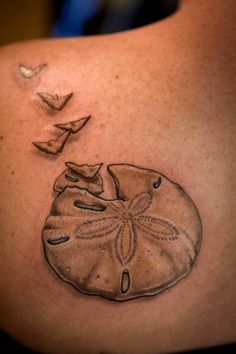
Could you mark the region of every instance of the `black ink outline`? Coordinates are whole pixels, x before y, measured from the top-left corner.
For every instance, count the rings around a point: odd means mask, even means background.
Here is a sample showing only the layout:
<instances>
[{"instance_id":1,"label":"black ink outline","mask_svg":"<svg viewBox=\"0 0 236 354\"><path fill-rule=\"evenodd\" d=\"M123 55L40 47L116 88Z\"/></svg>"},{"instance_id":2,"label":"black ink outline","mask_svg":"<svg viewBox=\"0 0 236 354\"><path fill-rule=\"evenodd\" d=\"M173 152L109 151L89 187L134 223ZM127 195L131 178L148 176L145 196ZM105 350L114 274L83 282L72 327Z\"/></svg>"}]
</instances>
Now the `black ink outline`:
<instances>
[{"instance_id":1,"label":"black ink outline","mask_svg":"<svg viewBox=\"0 0 236 354\"><path fill-rule=\"evenodd\" d=\"M98 164L94 165L90 165L86 164L82 165L78 165L72 162L69 161L64 164L70 169L77 173L79 175L83 177L88 179L92 179L95 178L101 168L103 164L103 163ZM89 172L89 169L93 170L92 174L88 174ZM83 169L87 169L87 171L88 173L84 172Z\"/></svg>"},{"instance_id":2,"label":"black ink outline","mask_svg":"<svg viewBox=\"0 0 236 354\"><path fill-rule=\"evenodd\" d=\"M70 131L67 131L57 137L56 139L50 139L49 141L43 142L32 142L33 145L39 149L39 150L48 154L57 155L55 154L60 153L62 152L67 141L71 133ZM50 149L51 148L56 148L55 149L54 151L51 149L51 152ZM58 145L59 140L60 141L61 139L61 143ZM55 146L52 145L54 144ZM57 144L58 146L57 148ZM48 145L48 149L47 147Z\"/></svg>"},{"instance_id":3,"label":"black ink outline","mask_svg":"<svg viewBox=\"0 0 236 354\"><path fill-rule=\"evenodd\" d=\"M104 212L107 208L107 206L101 204L97 205L94 204L94 205L82 203L81 204L80 200L75 200L74 202L74 206L77 208L99 212Z\"/></svg>"},{"instance_id":4,"label":"black ink outline","mask_svg":"<svg viewBox=\"0 0 236 354\"><path fill-rule=\"evenodd\" d=\"M47 104L50 108L54 110L61 111L67 103L71 98L73 94L73 92L70 93L66 95L61 96L56 94L52 94L45 92L37 92L37 94L45 104ZM55 103L53 102L55 99ZM57 101L59 102L56 102Z\"/></svg>"},{"instance_id":5,"label":"black ink outline","mask_svg":"<svg viewBox=\"0 0 236 354\"><path fill-rule=\"evenodd\" d=\"M73 132L72 129L63 129L64 132L61 134L55 139L50 139L49 141L43 142L33 142L32 144L36 147L41 151L46 153L56 155L57 153L61 153L64 147L67 140L71 134L75 134L79 132L85 125L87 123L91 116L89 116L85 118L80 119L85 121L83 123L80 127L80 128ZM96 173L98 172L102 165L102 164L98 165L94 165L94 167L98 166ZM62 142L61 146L55 147L58 145L58 141L59 141L62 140ZM62 137L66 136L64 137L66 137L64 141L63 141ZM87 165L83 165L88 167L90 167ZM70 168L73 170L72 166ZM76 166L79 167L83 167L81 166ZM70 162L67 163L70 164ZM76 120L79 121L81 120Z\"/></svg>"},{"instance_id":6,"label":"black ink outline","mask_svg":"<svg viewBox=\"0 0 236 354\"><path fill-rule=\"evenodd\" d=\"M62 123L53 125L59 129L66 131L71 131L72 134L76 134L77 133L87 124L91 117L91 115L80 119L79 119L67 122L68 123Z\"/></svg>"},{"instance_id":7,"label":"black ink outline","mask_svg":"<svg viewBox=\"0 0 236 354\"><path fill-rule=\"evenodd\" d=\"M61 237L54 239L48 239L47 241L49 244L54 246L57 245L64 243L68 241L69 241L70 237L68 236L61 236Z\"/></svg>"},{"instance_id":8,"label":"black ink outline","mask_svg":"<svg viewBox=\"0 0 236 354\"><path fill-rule=\"evenodd\" d=\"M106 300L117 302L124 302L134 300L140 300L143 298L150 298L158 296L162 293L166 291L171 288L178 283L179 283L191 273L192 267L196 264L196 260L198 256L201 247L202 231L202 224L200 216L198 210L195 205L191 198L187 195L183 188L176 183L172 181L167 177L160 173L156 171L128 164L114 164L107 166L107 170L110 174L114 181L116 179L115 187L116 186L117 197L120 201L119 194L119 182L111 169L112 166L129 166L138 169L153 172L160 175L165 178L169 181L176 186L176 188L183 192L184 197L190 202L192 206L198 220L200 230L199 231L199 237L196 243L195 248L196 253L194 259L189 259L189 262L184 269L186 270L180 275L179 275L177 279L171 280L165 284L165 286L163 289L163 285L158 286L152 289L149 293L143 294L138 294L134 296L130 297L122 298L114 298L115 295L103 294L98 291L87 291L83 289L79 288L73 283L63 276L62 274L58 273L58 270L50 261L47 254L47 250L45 246L45 242L43 242L44 248L44 253L48 263L54 271L58 277L70 285L82 294L93 296L97 296ZM117 201L117 199L109 200L103 198L97 195L97 199L99 199L108 202ZM188 239L190 236L185 235Z\"/></svg>"},{"instance_id":9,"label":"black ink outline","mask_svg":"<svg viewBox=\"0 0 236 354\"><path fill-rule=\"evenodd\" d=\"M153 183L153 188L156 189L160 187L162 180L162 178L160 177L155 181Z\"/></svg>"},{"instance_id":10,"label":"black ink outline","mask_svg":"<svg viewBox=\"0 0 236 354\"><path fill-rule=\"evenodd\" d=\"M73 183L79 182L79 179L69 175L70 174L65 174L65 178L69 181Z\"/></svg>"},{"instance_id":11,"label":"black ink outline","mask_svg":"<svg viewBox=\"0 0 236 354\"><path fill-rule=\"evenodd\" d=\"M103 180L99 172L100 169L103 164L102 163L94 165L78 165L72 162L65 162L65 165L69 168L65 170L64 170L58 177L54 183L53 188L53 190L59 194L61 194L67 187L70 188L77 188L82 190L86 190L91 193L98 197L98 195L102 193L104 191L103 186ZM84 173L80 172L82 167L86 167L89 169L90 167L95 169L94 170L93 177L89 176L90 177L86 177ZM65 177L70 183L64 185L63 188L59 189L57 185L59 180L64 177ZM70 174L74 173L76 176L78 180L76 181L69 181L69 180L66 176L70 175ZM97 188L101 187L100 191L95 192L94 189L90 185L97 186ZM87 186L80 186L76 185L79 182L85 182L83 183ZM71 185L71 182L75 184L75 186ZM92 189L94 192L92 193L91 190ZM98 182L99 180L99 183L95 183ZM90 186L90 187L89 189L88 186Z\"/></svg>"},{"instance_id":12,"label":"black ink outline","mask_svg":"<svg viewBox=\"0 0 236 354\"><path fill-rule=\"evenodd\" d=\"M128 292L130 288L131 283L130 274L128 270L129 269L125 269L122 274L121 281L121 286L120 286L122 294L124 294ZM124 288L124 283L127 282L127 285L125 289Z\"/></svg>"}]
</instances>

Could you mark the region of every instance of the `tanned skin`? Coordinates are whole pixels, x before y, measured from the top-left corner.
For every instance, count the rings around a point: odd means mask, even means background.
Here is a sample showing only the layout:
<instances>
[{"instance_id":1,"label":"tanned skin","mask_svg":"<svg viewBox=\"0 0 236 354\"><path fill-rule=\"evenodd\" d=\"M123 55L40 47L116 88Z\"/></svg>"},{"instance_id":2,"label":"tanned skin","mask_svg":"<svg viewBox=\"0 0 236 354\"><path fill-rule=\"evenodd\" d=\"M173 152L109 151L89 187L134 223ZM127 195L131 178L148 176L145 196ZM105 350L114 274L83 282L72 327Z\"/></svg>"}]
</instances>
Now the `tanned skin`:
<instances>
[{"instance_id":1,"label":"tanned skin","mask_svg":"<svg viewBox=\"0 0 236 354\"><path fill-rule=\"evenodd\" d=\"M236 42L236 2L232 0L183 0L178 11L164 20L136 30L97 37L31 41L9 45L0 49L0 75L1 79L0 102L0 196L0 269L0 327L21 343L43 353L97 354L101 353L124 354L148 354L167 353L234 342L236 338L236 290L235 184ZM115 199L116 183L105 171L108 165L123 164L156 171L180 186L197 208L202 226L202 240L200 249L189 274L176 284L154 296L137 298L126 301L113 301L99 295L83 294L62 278L46 260L42 239L42 232L56 195L52 185L64 171L66 161L81 166L95 166L103 164L99 172L103 181L101 198ZM77 134L70 134L61 153L48 154L38 149L32 143L57 139L59 130L56 124L66 124L89 116L90 120ZM45 98L63 97L73 92L60 111L45 103ZM122 277L122 288L124 292L129 290L132 273L124 270ZM179 230L178 217L164 218ZM65 242L51 247L66 247L66 233L56 239ZM160 192L163 186L157 178L155 182ZM181 213L181 208L176 208L176 214ZM80 236L86 231L80 227Z\"/></svg>"}]
</instances>

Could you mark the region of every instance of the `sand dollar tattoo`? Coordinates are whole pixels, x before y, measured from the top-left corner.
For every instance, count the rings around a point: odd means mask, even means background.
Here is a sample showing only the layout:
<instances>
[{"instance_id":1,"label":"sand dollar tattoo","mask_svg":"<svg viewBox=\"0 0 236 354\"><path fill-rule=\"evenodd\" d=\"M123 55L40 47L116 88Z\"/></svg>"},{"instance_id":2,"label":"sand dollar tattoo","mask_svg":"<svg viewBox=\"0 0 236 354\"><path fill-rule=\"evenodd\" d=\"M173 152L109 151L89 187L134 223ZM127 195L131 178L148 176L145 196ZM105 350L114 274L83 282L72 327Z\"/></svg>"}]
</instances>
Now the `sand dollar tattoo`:
<instances>
[{"instance_id":1,"label":"sand dollar tattoo","mask_svg":"<svg viewBox=\"0 0 236 354\"><path fill-rule=\"evenodd\" d=\"M201 238L201 221L196 207L190 198L179 185L173 182L159 172L126 164L116 164L108 166L107 170L114 182L117 196L114 200L107 200L99 196L102 191L102 178L99 173L100 165L83 167L68 163L69 170L63 173L53 187L59 194L55 199L43 230L43 241L46 259L50 265L61 279L69 283L82 293L90 295L98 295L111 300L123 301L145 296L156 295L176 284L190 272L200 248ZM71 176L67 182L67 176Z\"/></svg>"}]
</instances>

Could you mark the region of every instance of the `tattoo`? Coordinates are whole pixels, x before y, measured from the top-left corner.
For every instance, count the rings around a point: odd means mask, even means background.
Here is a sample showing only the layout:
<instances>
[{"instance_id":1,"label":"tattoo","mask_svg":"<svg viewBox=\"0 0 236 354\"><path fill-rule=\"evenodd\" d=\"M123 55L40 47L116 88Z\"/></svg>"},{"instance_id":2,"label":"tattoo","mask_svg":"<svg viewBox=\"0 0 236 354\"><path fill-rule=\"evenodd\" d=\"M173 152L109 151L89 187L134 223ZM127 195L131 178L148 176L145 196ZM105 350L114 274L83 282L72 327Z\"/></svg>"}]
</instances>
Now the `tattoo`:
<instances>
[{"instance_id":1,"label":"tattoo","mask_svg":"<svg viewBox=\"0 0 236 354\"><path fill-rule=\"evenodd\" d=\"M202 234L201 220L197 209L192 200L181 187L159 172L137 166L125 164L115 164L107 166L107 172L112 179L116 194L116 198L111 200L102 197L103 189L103 179L100 171L102 164L90 165L79 165L73 162L65 162L66 168L55 181L53 189L57 194L51 208L50 214L47 218L42 233L42 239L45 257L49 265L62 280L70 284L81 293L88 295L96 295L110 300L125 301L141 297L154 296L175 285L190 273L200 249ZM55 124L55 128L65 131L55 139L44 142L32 142L39 150L50 154L61 153L69 136L76 133L83 128L90 118L90 116L65 123ZM45 92L36 92L42 101L54 110L61 111L70 99L73 93L62 96ZM30 79L36 75L44 68L45 63L32 69L21 64L18 69L24 78Z\"/></svg>"},{"instance_id":2,"label":"tattoo","mask_svg":"<svg viewBox=\"0 0 236 354\"><path fill-rule=\"evenodd\" d=\"M125 164L116 164L107 166L107 171L114 181L116 196L112 201L101 197L103 189L103 181L100 173L101 165L78 165L71 162L66 162L68 169L59 176L54 185L54 189L58 194L53 202L50 214L47 219L42 233L42 237L46 259L51 267L62 280L69 283L80 292L89 295L97 295L112 300L123 301L145 296L151 296L156 295L174 285L189 274L200 248L202 230L200 216L193 202L181 187L160 173L152 170Z\"/></svg>"},{"instance_id":3,"label":"tattoo","mask_svg":"<svg viewBox=\"0 0 236 354\"><path fill-rule=\"evenodd\" d=\"M48 243L52 245L55 245L66 242L68 241L70 237L68 236L63 236L61 237L60 237L56 239L48 239Z\"/></svg>"},{"instance_id":4,"label":"tattoo","mask_svg":"<svg viewBox=\"0 0 236 354\"><path fill-rule=\"evenodd\" d=\"M58 178L54 184L53 191L60 193L64 191L68 187L72 187L70 188L76 187L80 189L84 189L94 195L100 195L103 191L103 181L99 173L98 173L102 165L103 164L93 165L86 165L80 166L70 162L65 162L68 169L63 172Z\"/></svg>"},{"instance_id":5,"label":"tattoo","mask_svg":"<svg viewBox=\"0 0 236 354\"><path fill-rule=\"evenodd\" d=\"M28 67L22 64L19 64L19 71L22 76L27 79L30 79L37 75L46 65L47 64L41 64L34 68Z\"/></svg>"},{"instance_id":6,"label":"tattoo","mask_svg":"<svg viewBox=\"0 0 236 354\"><path fill-rule=\"evenodd\" d=\"M61 153L70 134L75 134L80 130L83 128L90 118L90 116L84 118L64 124L56 124L55 126L65 131L63 134L59 135L59 137L55 139L52 139L46 142L33 142L33 145L37 147L40 150L49 154L54 154Z\"/></svg>"},{"instance_id":7,"label":"tattoo","mask_svg":"<svg viewBox=\"0 0 236 354\"><path fill-rule=\"evenodd\" d=\"M160 187L161 181L161 177L160 177L155 181L153 183L153 188L156 189Z\"/></svg>"},{"instance_id":8,"label":"tattoo","mask_svg":"<svg viewBox=\"0 0 236 354\"><path fill-rule=\"evenodd\" d=\"M76 133L85 126L85 125L91 117L92 116L90 116L77 120L73 121L63 124L56 124L55 126L60 129L68 131L69 130L73 133L75 134Z\"/></svg>"},{"instance_id":9,"label":"tattoo","mask_svg":"<svg viewBox=\"0 0 236 354\"><path fill-rule=\"evenodd\" d=\"M62 110L63 108L69 100L72 97L73 93L68 94L63 96L55 95L44 92L38 92L37 95L41 98L43 102L47 104L51 109L56 110Z\"/></svg>"},{"instance_id":10,"label":"tattoo","mask_svg":"<svg viewBox=\"0 0 236 354\"><path fill-rule=\"evenodd\" d=\"M67 140L71 133L72 132L68 131L59 136L57 139L52 139L46 142L33 142L33 145L39 149L41 151L45 152L49 154L54 154L61 153Z\"/></svg>"}]
</instances>

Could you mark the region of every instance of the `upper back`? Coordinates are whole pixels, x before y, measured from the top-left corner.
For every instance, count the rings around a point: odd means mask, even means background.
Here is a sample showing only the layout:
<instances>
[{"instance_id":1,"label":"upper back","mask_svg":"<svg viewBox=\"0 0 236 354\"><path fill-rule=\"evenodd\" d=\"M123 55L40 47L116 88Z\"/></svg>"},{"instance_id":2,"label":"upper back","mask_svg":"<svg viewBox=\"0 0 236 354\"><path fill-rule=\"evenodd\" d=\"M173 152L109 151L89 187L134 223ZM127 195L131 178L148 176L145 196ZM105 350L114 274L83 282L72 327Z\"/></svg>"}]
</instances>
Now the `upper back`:
<instances>
[{"instance_id":1,"label":"upper back","mask_svg":"<svg viewBox=\"0 0 236 354\"><path fill-rule=\"evenodd\" d=\"M1 49L0 137L1 173L0 177L1 267L1 326L19 340L41 351L56 353L96 353L110 350L116 353L138 353L165 352L215 344L235 340L235 315L232 310L235 305L235 245L233 191L235 170L233 165L235 116L235 45L232 41L236 31L231 16L235 7L232 2L231 13L224 7L209 21L194 13L190 26L189 15L193 10L191 3L176 15L156 25L122 34L99 37L20 43ZM107 234L114 236L114 250L108 247L103 249L115 263L107 258L97 275L116 280L121 266L123 276L137 286L135 294L163 290L162 294L121 302L107 300L120 298L111 291L111 295L93 296L83 294L70 285L77 285L98 249L108 244ZM152 241L152 257L143 251L141 239L148 233L159 241L161 234L180 235L180 228L188 230L194 247L183 242L169 250L171 255L160 258L169 246ZM68 161L78 166L89 165L92 175L100 162L99 178L85 176L80 172L78 181L73 180L78 172L69 168L71 181L63 175L58 183L58 178L68 167ZM56 243L64 243L72 231L91 239L91 243L62 248L62 253L54 251ZM163 192L152 193L152 201L140 201L139 193L149 192L150 177L158 182L161 175ZM79 199L80 211L79 222L90 222L94 228L83 231L85 226L75 221L68 202ZM157 289L152 287L153 280L144 281L143 270L163 272ZM131 214L122 217L123 224L116 223L121 217L120 208L105 200L117 199L117 190L122 204ZM92 116L79 131L66 130L68 123ZM170 260L180 273L165 283ZM105 216L86 220L89 207L96 216L99 208L107 208ZM185 271L181 251L194 248L186 253L192 259ZM75 274L65 275L66 261L74 265ZM109 174L107 165L121 165L122 169ZM139 231L125 231L132 219ZM93 293L87 281L84 292ZM79 183L83 194L74 187L74 183ZM54 237L53 251L47 244ZM121 232L128 237L126 241L121 241ZM129 262L125 254L134 252ZM141 264L133 262L137 253ZM104 190L97 199L99 188ZM149 214L139 217L147 209ZM145 222L142 231L140 223ZM77 254L77 246L82 248Z\"/></svg>"}]
</instances>

